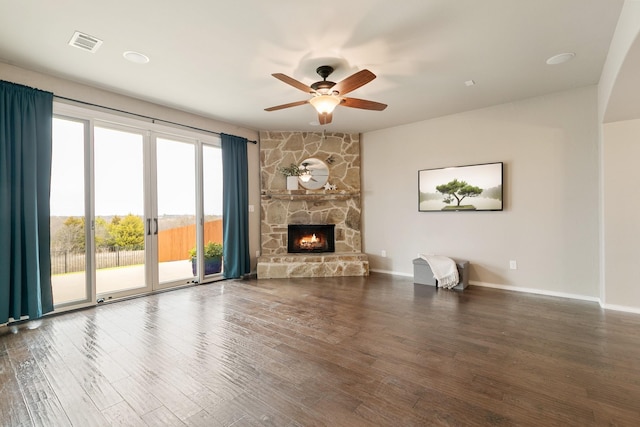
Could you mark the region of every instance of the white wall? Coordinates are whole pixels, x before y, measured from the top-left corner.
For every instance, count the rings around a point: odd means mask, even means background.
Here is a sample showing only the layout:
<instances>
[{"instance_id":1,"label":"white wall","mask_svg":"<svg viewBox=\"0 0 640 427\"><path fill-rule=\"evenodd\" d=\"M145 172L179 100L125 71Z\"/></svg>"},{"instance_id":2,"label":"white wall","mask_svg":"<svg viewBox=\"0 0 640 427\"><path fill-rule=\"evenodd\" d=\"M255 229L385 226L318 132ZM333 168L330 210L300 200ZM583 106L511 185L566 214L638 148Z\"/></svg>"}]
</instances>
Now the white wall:
<instances>
[{"instance_id":1,"label":"white wall","mask_svg":"<svg viewBox=\"0 0 640 427\"><path fill-rule=\"evenodd\" d=\"M640 223L638 219L640 204L640 194L635 188L640 179L640 173L637 168L637 160L640 156L640 103L637 94L640 81L640 0L626 0L621 13L599 84L599 108L602 124L601 147L602 181L601 262L601 299L604 307L640 313L640 294L638 262L640 253L637 242L640 237Z\"/></svg>"},{"instance_id":2,"label":"white wall","mask_svg":"<svg viewBox=\"0 0 640 427\"><path fill-rule=\"evenodd\" d=\"M594 299L598 299L599 256L598 143L597 88L593 86L364 134L362 138L363 206L363 247L369 256L372 270L413 275L412 259L419 253L433 253L468 259L471 264L471 283L511 287L538 292ZM493 162L504 161L505 181L505 209L501 212L418 212L417 174L420 169ZM509 270L509 260L517 260L518 270ZM382 249L386 251L387 258L380 257Z\"/></svg>"},{"instance_id":3,"label":"white wall","mask_svg":"<svg viewBox=\"0 0 640 427\"><path fill-rule=\"evenodd\" d=\"M640 259L640 198L638 160L640 156L640 120L629 120L604 125L603 169L604 173L604 224L606 245L604 249L605 267L605 307L626 308L633 306L640 309L640 288L638 264Z\"/></svg>"},{"instance_id":4,"label":"white wall","mask_svg":"<svg viewBox=\"0 0 640 427\"><path fill-rule=\"evenodd\" d=\"M52 92L56 95L156 118L208 130L215 132L221 132L245 137L251 140L258 140L258 132L182 111L143 101L67 80L1 63L0 64L0 79ZM249 196L249 204L258 207L260 203L259 164L259 148L257 144L248 144ZM255 271L257 262L255 255L260 247L260 218L259 209L255 209L250 215L250 250L252 271Z\"/></svg>"}]
</instances>

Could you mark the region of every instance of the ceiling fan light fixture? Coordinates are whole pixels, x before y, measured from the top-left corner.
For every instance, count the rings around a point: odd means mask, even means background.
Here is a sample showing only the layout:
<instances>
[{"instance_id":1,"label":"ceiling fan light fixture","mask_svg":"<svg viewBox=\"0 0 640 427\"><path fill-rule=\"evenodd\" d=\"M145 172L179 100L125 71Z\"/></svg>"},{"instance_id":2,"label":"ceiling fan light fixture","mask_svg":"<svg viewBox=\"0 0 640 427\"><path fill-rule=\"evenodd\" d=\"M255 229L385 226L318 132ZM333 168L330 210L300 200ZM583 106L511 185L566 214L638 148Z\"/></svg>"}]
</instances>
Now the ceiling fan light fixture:
<instances>
[{"instance_id":1,"label":"ceiling fan light fixture","mask_svg":"<svg viewBox=\"0 0 640 427\"><path fill-rule=\"evenodd\" d=\"M361 99L344 97L345 95L372 81L376 76L371 71L364 69L353 74L337 83L325 80L334 71L332 66L321 66L315 71L324 79L309 86L282 73L275 73L271 76L307 94L311 94L311 99L293 102L266 108L265 111L274 111L302 105L309 103L314 107L318 114L318 125L327 125L332 122L334 108L339 105L346 107L368 110L383 111L388 105L377 102Z\"/></svg>"},{"instance_id":2,"label":"ceiling fan light fixture","mask_svg":"<svg viewBox=\"0 0 640 427\"><path fill-rule=\"evenodd\" d=\"M329 95L318 95L320 96L315 96L308 101L316 110L320 114L331 114L335 108L341 101L337 96Z\"/></svg>"}]
</instances>

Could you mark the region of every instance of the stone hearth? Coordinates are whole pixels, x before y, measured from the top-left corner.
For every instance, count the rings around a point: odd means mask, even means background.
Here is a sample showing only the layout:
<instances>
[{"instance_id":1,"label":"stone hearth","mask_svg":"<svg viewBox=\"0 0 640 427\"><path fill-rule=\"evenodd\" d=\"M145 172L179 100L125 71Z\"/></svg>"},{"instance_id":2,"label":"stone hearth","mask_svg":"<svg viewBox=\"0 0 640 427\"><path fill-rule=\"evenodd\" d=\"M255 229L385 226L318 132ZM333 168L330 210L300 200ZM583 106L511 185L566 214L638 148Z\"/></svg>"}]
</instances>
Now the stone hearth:
<instances>
[{"instance_id":1,"label":"stone hearth","mask_svg":"<svg viewBox=\"0 0 640 427\"><path fill-rule=\"evenodd\" d=\"M367 256L361 253L360 158L359 134L288 132L260 132L260 152L262 193L261 200L261 255L258 259L257 274L259 278L361 276L370 274ZM335 224L335 253L287 254L287 224ZM336 186L335 190L320 189L316 190L286 190L286 178L278 172L278 168L292 163L299 164L308 158L316 158L326 163L329 169L329 183Z\"/></svg>"},{"instance_id":2,"label":"stone hearth","mask_svg":"<svg viewBox=\"0 0 640 427\"><path fill-rule=\"evenodd\" d=\"M366 254L346 254L328 253L326 254L295 254L263 256L259 257L257 271L258 278L283 278L306 277L324 277L347 276L365 276L369 274L369 264Z\"/></svg>"}]
</instances>

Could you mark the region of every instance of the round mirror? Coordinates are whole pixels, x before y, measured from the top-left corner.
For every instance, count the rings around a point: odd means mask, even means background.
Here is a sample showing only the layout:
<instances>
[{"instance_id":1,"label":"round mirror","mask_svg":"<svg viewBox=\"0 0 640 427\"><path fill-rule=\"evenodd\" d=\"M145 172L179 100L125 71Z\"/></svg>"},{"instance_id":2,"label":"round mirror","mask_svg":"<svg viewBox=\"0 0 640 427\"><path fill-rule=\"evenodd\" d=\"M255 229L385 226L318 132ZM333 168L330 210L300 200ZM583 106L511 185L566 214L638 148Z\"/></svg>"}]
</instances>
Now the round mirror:
<instances>
[{"instance_id":1,"label":"round mirror","mask_svg":"<svg viewBox=\"0 0 640 427\"><path fill-rule=\"evenodd\" d=\"M322 188L327 182L329 174L327 165L321 160L314 158L308 158L301 163L300 168L304 173L298 177L300 183L305 189L313 190Z\"/></svg>"}]
</instances>

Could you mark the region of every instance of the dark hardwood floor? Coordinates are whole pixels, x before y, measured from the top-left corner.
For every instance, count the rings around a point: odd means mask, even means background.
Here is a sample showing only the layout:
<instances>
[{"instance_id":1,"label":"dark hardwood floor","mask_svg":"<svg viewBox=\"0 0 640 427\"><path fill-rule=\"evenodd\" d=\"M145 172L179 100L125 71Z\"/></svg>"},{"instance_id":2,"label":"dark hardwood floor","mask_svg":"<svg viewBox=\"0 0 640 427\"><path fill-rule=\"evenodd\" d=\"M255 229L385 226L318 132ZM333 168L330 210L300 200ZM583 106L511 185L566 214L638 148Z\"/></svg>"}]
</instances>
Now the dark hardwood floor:
<instances>
[{"instance_id":1,"label":"dark hardwood floor","mask_svg":"<svg viewBox=\"0 0 640 427\"><path fill-rule=\"evenodd\" d=\"M367 278L347 278L228 281L177 290L50 317L38 322L0 328L0 426L107 426L111 425L206 426L473 426L477 425L568 426L640 426L640 315L601 310L595 303L503 291L472 286L463 291L449 291L413 284L411 279L374 274Z\"/></svg>"}]
</instances>

